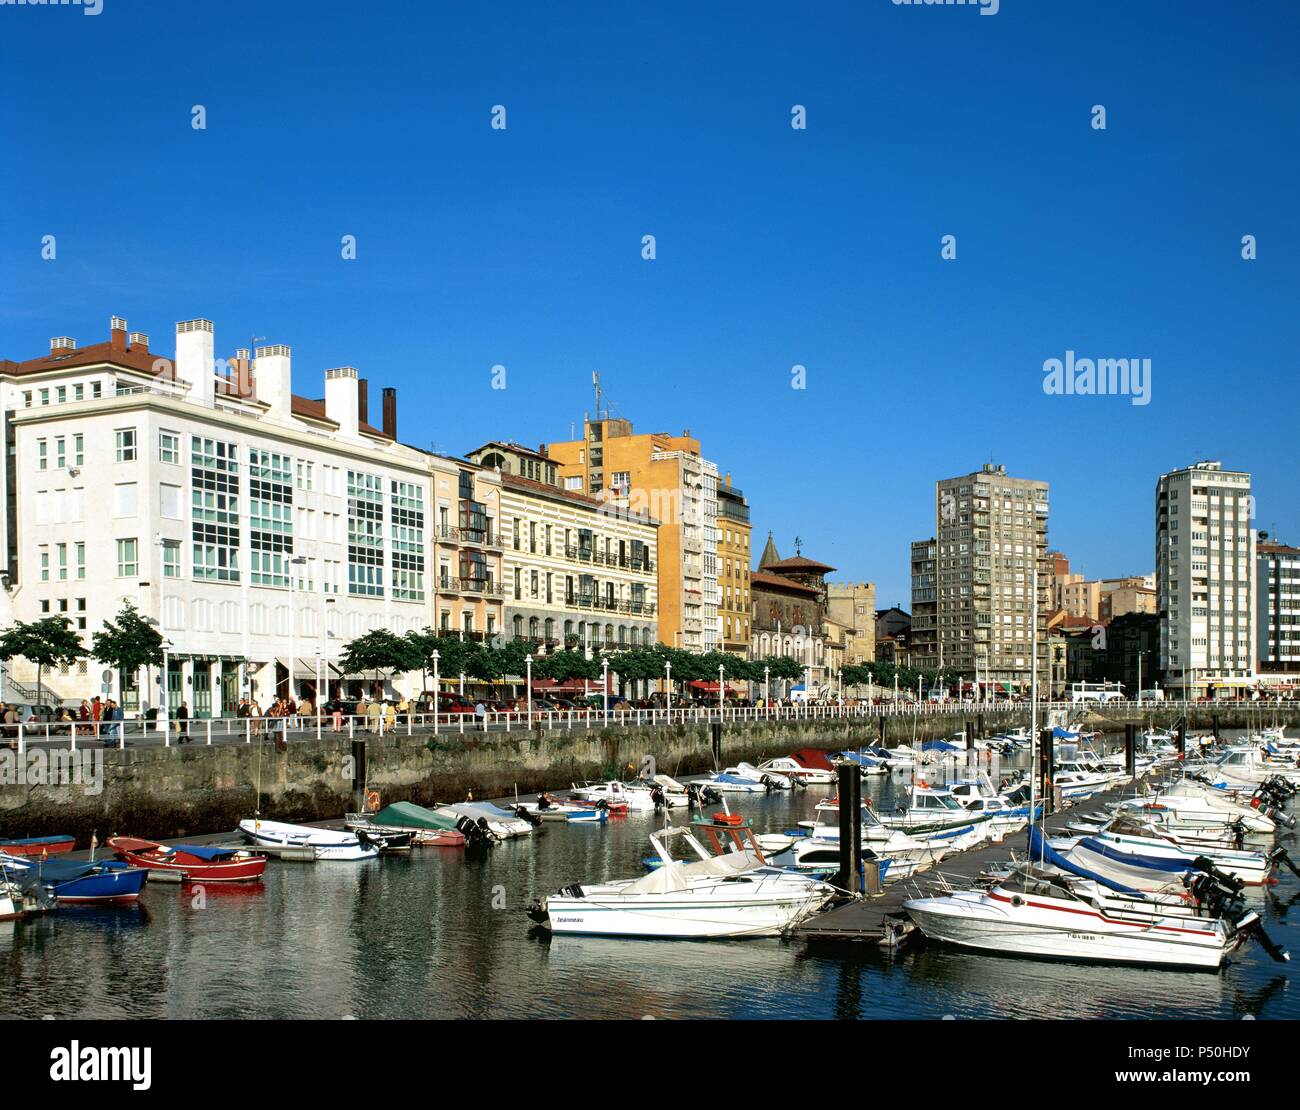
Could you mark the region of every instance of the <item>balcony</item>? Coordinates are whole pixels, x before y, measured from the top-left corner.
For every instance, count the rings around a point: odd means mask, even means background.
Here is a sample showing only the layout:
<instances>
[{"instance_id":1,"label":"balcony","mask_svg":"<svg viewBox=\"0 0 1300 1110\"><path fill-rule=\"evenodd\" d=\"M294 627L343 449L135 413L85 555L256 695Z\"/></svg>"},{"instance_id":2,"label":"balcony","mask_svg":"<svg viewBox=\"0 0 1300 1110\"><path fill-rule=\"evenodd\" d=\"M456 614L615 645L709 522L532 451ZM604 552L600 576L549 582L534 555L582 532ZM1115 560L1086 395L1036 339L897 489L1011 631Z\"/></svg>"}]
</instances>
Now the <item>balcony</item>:
<instances>
[{"instance_id":1,"label":"balcony","mask_svg":"<svg viewBox=\"0 0 1300 1110\"><path fill-rule=\"evenodd\" d=\"M571 546L564 548L565 557L571 561L590 566L604 566L653 574L654 564L647 558L637 565L630 557L621 557L613 553L607 555L594 549Z\"/></svg>"},{"instance_id":2,"label":"balcony","mask_svg":"<svg viewBox=\"0 0 1300 1110\"><path fill-rule=\"evenodd\" d=\"M438 579L437 587L438 593L461 595L479 596L487 598L504 598L507 594L504 586L495 582L491 579L473 579L454 577Z\"/></svg>"},{"instance_id":3,"label":"balcony","mask_svg":"<svg viewBox=\"0 0 1300 1110\"><path fill-rule=\"evenodd\" d=\"M621 600L582 594L572 594L565 597L564 603L567 608L644 617L654 616L656 611L656 603Z\"/></svg>"},{"instance_id":4,"label":"balcony","mask_svg":"<svg viewBox=\"0 0 1300 1110\"><path fill-rule=\"evenodd\" d=\"M503 549L504 543L500 535L483 530L475 530L435 526L434 531L435 539L439 542L455 546L463 545L499 549Z\"/></svg>"}]
</instances>

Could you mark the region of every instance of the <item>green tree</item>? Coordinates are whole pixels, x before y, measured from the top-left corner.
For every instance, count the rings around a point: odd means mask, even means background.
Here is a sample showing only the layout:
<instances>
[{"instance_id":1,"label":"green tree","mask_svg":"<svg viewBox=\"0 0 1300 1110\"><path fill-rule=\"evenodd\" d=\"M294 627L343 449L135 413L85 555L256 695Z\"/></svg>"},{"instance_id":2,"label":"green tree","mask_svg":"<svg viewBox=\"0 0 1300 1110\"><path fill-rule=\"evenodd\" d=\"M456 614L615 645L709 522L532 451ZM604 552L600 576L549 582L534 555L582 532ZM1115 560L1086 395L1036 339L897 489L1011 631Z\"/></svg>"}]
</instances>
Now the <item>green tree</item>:
<instances>
[{"instance_id":1,"label":"green tree","mask_svg":"<svg viewBox=\"0 0 1300 1110\"><path fill-rule=\"evenodd\" d=\"M399 637L388 629L376 629L353 639L344 646L340 662L346 672L373 670L378 683L381 671L413 670L423 664L410 641Z\"/></svg>"},{"instance_id":2,"label":"green tree","mask_svg":"<svg viewBox=\"0 0 1300 1110\"><path fill-rule=\"evenodd\" d=\"M119 673L119 684L125 686L124 675L136 673L143 666L161 666L163 661L163 637L159 629L142 616L131 602L126 601L114 620L106 619L102 630L92 636L92 654L95 659L115 668Z\"/></svg>"},{"instance_id":3,"label":"green tree","mask_svg":"<svg viewBox=\"0 0 1300 1110\"><path fill-rule=\"evenodd\" d=\"M37 704L42 702L42 679L44 668L62 664L70 664L85 656L85 649L67 617L51 616L32 622L19 622L0 635L0 660L7 661L19 655L37 666Z\"/></svg>"}]
</instances>

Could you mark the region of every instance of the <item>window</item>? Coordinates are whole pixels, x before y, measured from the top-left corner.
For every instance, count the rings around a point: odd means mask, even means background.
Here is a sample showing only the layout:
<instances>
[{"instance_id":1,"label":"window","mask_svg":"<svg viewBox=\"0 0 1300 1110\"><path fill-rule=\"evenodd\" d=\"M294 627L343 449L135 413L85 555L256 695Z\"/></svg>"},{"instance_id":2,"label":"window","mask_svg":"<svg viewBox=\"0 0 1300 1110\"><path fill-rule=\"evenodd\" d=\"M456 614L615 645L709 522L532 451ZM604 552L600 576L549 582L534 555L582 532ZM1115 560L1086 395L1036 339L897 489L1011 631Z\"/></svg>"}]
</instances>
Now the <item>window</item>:
<instances>
[{"instance_id":1,"label":"window","mask_svg":"<svg viewBox=\"0 0 1300 1110\"><path fill-rule=\"evenodd\" d=\"M296 482L298 490L309 491L314 490L314 465L311 461L297 460L296 465Z\"/></svg>"},{"instance_id":2,"label":"window","mask_svg":"<svg viewBox=\"0 0 1300 1110\"><path fill-rule=\"evenodd\" d=\"M73 386L74 395L74 401L82 401L84 398L84 384L78 383Z\"/></svg>"},{"instance_id":3,"label":"window","mask_svg":"<svg viewBox=\"0 0 1300 1110\"><path fill-rule=\"evenodd\" d=\"M56 390L56 397L57 403L62 404L66 403L67 397L67 390L66 386L59 386Z\"/></svg>"},{"instance_id":4,"label":"window","mask_svg":"<svg viewBox=\"0 0 1300 1110\"><path fill-rule=\"evenodd\" d=\"M86 576L86 545L83 541L75 543L76 573L77 580L85 580ZM85 604L84 599L80 599L79 608L84 610Z\"/></svg>"},{"instance_id":5,"label":"window","mask_svg":"<svg viewBox=\"0 0 1300 1110\"><path fill-rule=\"evenodd\" d=\"M41 547L39 552L40 562L40 579L42 582L49 581L50 561L50 555L48 547Z\"/></svg>"},{"instance_id":6,"label":"window","mask_svg":"<svg viewBox=\"0 0 1300 1110\"><path fill-rule=\"evenodd\" d=\"M138 573L138 541L134 538L129 539L120 539L116 540L117 577L136 577Z\"/></svg>"},{"instance_id":7,"label":"window","mask_svg":"<svg viewBox=\"0 0 1300 1110\"><path fill-rule=\"evenodd\" d=\"M115 431L116 454L116 462L136 461L136 428L129 429L119 429Z\"/></svg>"},{"instance_id":8,"label":"window","mask_svg":"<svg viewBox=\"0 0 1300 1110\"><path fill-rule=\"evenodd\" d=\"M230 443L193 436L191 440L191 467L192 573L194 578L239 582L239 466L236 446Z\"/></svg>"},{"instance_id":9,"label":"window","mask_svg":"<svg viewBox=\"0 0 1300 1110\"><path fill-rule=\"evenodd\" d=\"M168 543L163 545L163 574L165 578L180 578L180 548L179 543Z\"/></svg>"},{"instance_id":10,"label":"window","mask_svg":"<svg viewBox=\"0 0 1300 1110\"><path fill-rule=\"evenodd\" d=\"M182 519L182 487L165 483L160 485L160 512L163 517L171 519Z\"/></svg>"},{"instance_id":11,"label":"window","mask_svg":"<svg viewBox=\"0 0 1300 1110\"><path fill-rule=\"evenodd\" d=\"M178 433L166 431L159 431L159 461L164 463L179 464L180 460L180 438Z\"/></svg>"},{"instance_id":12,"label":"window","mask_svg":"<svg viewBox=\"0 0 1300 1110\"><path fill-rule=\"evenodd\" d=\"M91 382L91 397L97 399L101 397L102 393L102 384L98 381Z\"/></svg>"},{"instance_id":13,"label":"window","mask_svg":"<svg viewBox=\"0 0 1300 1110\"><path fill-rule=\"evenodd\" d=\"M84 435L79 433L74 436L74 466L79 467L84 466Z\"/></svg>"},{"instance_id":14,"label":"window","mask_svg":"<svg viewBox=\"0 0 1300 1110\"><path fill-rule=\"evenodd\" d=\"M32 391L28 390L23 392L24 403L24 407L31 407L33 402L33 396Z\"/></svg>"},{"instance_id":15,"label":"window","mask_svg":"<svg viewBox=\"0 0 1300 1110\"><path fill-rule=\"evenodd\" d=\"M582 481L581 477L565 477L565 489L571 491L581 491L582 487Z\"/></svg>"},{"instance_id":16,"label":"window","mask_svg":"<svg viewBox=\"0 0 1300 1110\"><path fill-rule=\"evenodd\" d=\"M384 534L383 528L384 514L383 481L379 475L362 473L349 470L347 476L348 518L348 593L355 596L383 596Z\"/></svg>"},{"instance_id":17,"label":"window","mask_svg":"<svg viewBox=\"0 0 1300 1110\"><path fill-rule=\"evenodd\" d=\"M114 488L113 516L120 518L136 516L138 511L138 487L136 483L117 483Z\"/></svg>"},{"instance_id":18,"label":"window","mask_svg":"<svg viewBox=\"0 0 1300 1110\"><path fill-rule=\"evenodd\" d=\"M43 406L48 405L50 401L50 392L48 388L44 388L40 390L40 404Z\"/></svg>"},{"instance_id":19,"label":"window","mask_svg":"<svg viewBox=\"0 0 1300 1110\"><path fill-rule=\"evenodd\" d=\"M68 580L68 546L65 542L57 544L58 578L59 582Z\"/></svg>"},{"instance_id":20,"label":"window","mask_svg":"<svg viewBox=\"0 0 1300 1110\"><path fill-rule=\"evenodd\" d=\"M55 456L56 458L55 469L64 469L66 466L66 437L61 436L56 438L55 443Z\"/></svg>"},{"instance_id":21,"label":"window","mask_svg":"<svg viewBox=\"0 0 1300 1110\"><path fill-rule=\"evenodd\" d=\"M46 439L37 439L38 470L43 471L47 470L48 460L48 444Z\"/></svg>"}]
</instances>

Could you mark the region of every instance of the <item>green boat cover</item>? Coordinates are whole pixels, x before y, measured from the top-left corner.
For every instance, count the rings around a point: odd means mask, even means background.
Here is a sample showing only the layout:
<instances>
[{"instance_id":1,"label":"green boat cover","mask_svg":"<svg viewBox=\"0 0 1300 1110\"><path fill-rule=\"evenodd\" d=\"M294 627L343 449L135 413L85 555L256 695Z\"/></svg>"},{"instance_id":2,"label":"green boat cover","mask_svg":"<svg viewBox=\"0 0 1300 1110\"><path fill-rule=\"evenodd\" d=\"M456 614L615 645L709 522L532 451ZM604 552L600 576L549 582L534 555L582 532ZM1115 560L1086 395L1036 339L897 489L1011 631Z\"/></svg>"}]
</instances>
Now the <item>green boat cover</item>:
<instances>
[{"instance_id":1,"label":"green boat cover","mask_svg":"<svg viewBox=\"0 0 1300 1110\"><path fill-rule=\"evenodd\" d=\"M452 814L447 816L410 802L398 802L389 805L374 815L372 820L375 825L409 828L443 830L454 829L458 815Z\"/></svg>"}]
</instances>

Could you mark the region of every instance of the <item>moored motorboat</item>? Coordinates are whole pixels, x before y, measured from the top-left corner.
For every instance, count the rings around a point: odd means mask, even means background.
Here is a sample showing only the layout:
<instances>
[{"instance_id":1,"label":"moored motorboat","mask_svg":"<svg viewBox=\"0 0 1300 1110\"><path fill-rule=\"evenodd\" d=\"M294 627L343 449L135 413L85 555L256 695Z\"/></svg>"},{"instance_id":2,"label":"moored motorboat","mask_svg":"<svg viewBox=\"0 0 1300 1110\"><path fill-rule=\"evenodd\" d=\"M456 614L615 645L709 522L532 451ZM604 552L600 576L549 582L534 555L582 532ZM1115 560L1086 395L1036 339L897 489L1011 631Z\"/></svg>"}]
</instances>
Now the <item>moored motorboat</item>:
<instances>
[{"instance_id":1,"label":"moored motorboat","mask_svg":"<svg viewBox=\"0 0 1300 1110\"><path fill-rule=\"evenodd\" d=\"M239 830L250 842L271 847L310 848L316 861L348 862L372 859L378 856L380 849L378 844L365 842L355 833L253 818L239 821Z\"/></svg>"},{"instance_id":2,"label":"moored motorboat","mask_svg":"<svg viewBox=\"0 0 1300 1110\"><path fill-rule=\"evenodd\" d=\"M368 836L381 837L399 834L410 834L412 843L418 846L441 847L464 847L468 836L459 826L466 818L449 811L431 809L409 802L394 802L375 813L347 814L344 827L355 833L364 833Z\"/></svg>"},{"instance_id":3,"label":"moored motorboat","mask_svg":"<svg viewBox=\"0 0 1300 1110\"><path fill-rule=\"evenodd\" d=\"M662 864L640 878L593 884L575 883L541 900L530 909L530 917L557 933L647 938L742 938L776 936L835 897L835 889L812 878L768 867L743 819L723 815L729 824L720 826L736 837L725 851L715 825L708 822L666 828L651 835L651 843ZM695 857L691 862L674 859L670 846L681 840ZM716 849L711 853L698 840L695 832L706 832Z\"/></svg>"},{"instance_id":4,"label":"moored motorboat","mask_svg":"<svg viewBox=\"0 0 1300 1110\"><path fill-rule=\"evenodd\" d=\"M266 856L238 847L181 844L170 846L139 838L119 836L109 838L105 843L119 858L135 867L147 870L151 876L198 883L240 883L261 881L268 862Z\"/></svg>"},{"instance_id":5,"label":"moored motorboat","mask_svg":"<svg viewBox=\"0 0 1300 1110\"><path fill-rule=\"evenodd\" d=\"M127 904L137 901L148 877L148 871L126 862L115 860L76 860L65 858L49 859L0 855L0 860L18 879L31 878L47 888L61 904L93 904L104 905Z\"/></svg>"}]
</instances>

